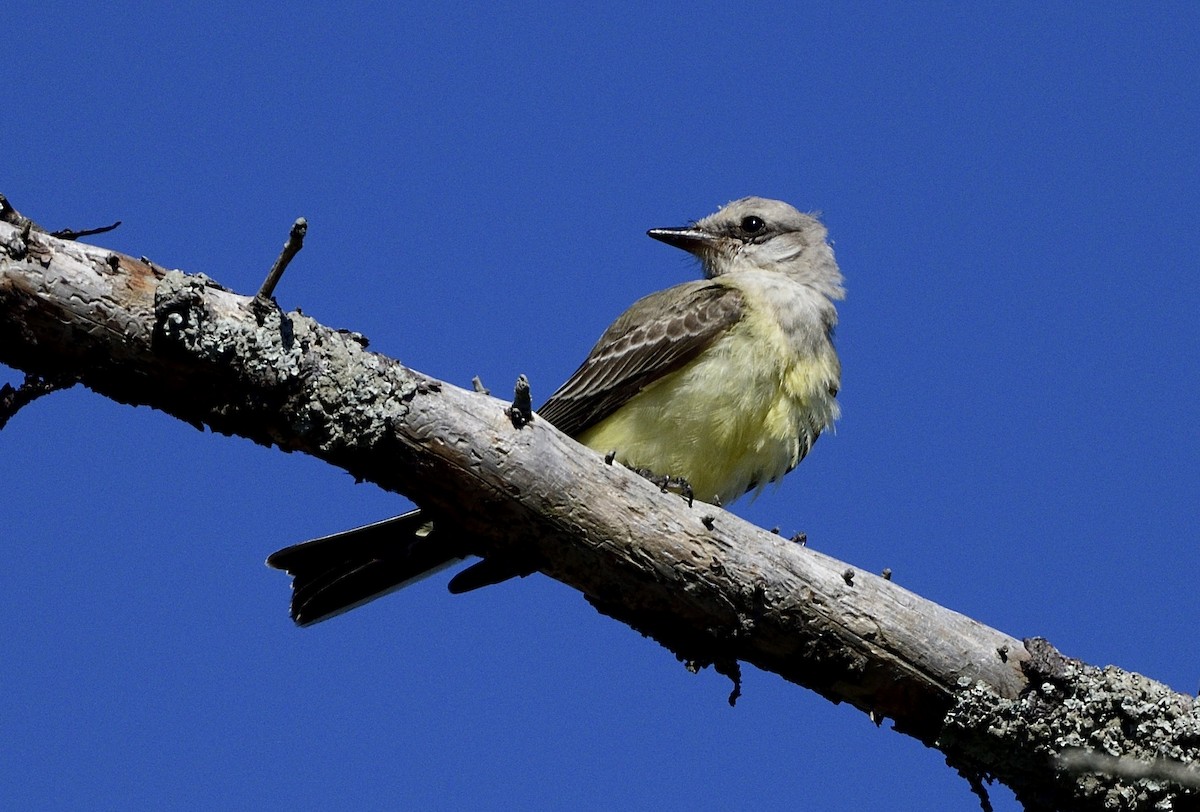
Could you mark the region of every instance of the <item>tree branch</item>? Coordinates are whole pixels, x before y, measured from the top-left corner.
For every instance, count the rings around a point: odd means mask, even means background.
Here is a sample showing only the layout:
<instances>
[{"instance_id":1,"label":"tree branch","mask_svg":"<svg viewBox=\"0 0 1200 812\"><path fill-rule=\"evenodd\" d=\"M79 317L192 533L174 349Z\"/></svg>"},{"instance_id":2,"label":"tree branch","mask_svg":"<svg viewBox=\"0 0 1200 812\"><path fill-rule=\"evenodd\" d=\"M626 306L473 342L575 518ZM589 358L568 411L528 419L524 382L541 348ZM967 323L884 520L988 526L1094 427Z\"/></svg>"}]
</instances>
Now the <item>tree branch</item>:
<instances>
[{"instance_id":1,"label":"tree branch","mask_svg":"<svg viewBox=\"0 0 1200 812\"><path fill-rule=\"evenodd\" d=\"M1190 762L1200 755L1200 714L1190 698L1136 674L1084 665L1063 657L1044 641L1023 642L906 591L902 587L757 528L712 505L689 505L575 443L538 418L517 426L502 401L439 382L366 349L361 335L328 328L303 315L261 308L203 276L162 270L143 261L0 222L0 362L48 379L74 379L119 402L149 405L195 425L318 457L387 489L404 494L475 540L473 553L514 555L583 593L597 609L658 640L693 668L710 664L732 677L743 660L839 702L847 702L946 753L947 761L982 790L982 780L1001 779L1030 809L1099 809L1116 796L1130 809L1196 798L1161 770L1151 780L1063 770L1054 759L1066 747L1080 745L1115 755Z\"/></svg>"}]
</instances>

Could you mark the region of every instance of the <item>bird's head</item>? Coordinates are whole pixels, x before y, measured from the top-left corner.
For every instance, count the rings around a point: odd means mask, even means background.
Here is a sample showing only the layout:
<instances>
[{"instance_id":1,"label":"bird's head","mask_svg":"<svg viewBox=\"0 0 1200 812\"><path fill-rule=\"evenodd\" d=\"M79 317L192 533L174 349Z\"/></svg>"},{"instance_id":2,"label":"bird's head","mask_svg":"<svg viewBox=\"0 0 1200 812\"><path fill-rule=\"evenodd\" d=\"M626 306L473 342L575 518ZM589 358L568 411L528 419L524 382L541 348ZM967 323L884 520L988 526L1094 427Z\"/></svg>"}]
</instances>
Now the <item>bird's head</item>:
<instances>
[{"instance_id":1,"label":"bird's head","mask_svg":"<svg viewBox=\"0 0 1200 812\"><path fill-rule=\"evenodd\" d=\"M827 239L827 231L816 217L802 213L790 205L781 201L757 197L746 197L732 202L687 227L650 229L647 235L699 257L708 278L754 270L779 272L810 286L832 299L843 299L842 277Z\"/></svg>"}]
</instances>

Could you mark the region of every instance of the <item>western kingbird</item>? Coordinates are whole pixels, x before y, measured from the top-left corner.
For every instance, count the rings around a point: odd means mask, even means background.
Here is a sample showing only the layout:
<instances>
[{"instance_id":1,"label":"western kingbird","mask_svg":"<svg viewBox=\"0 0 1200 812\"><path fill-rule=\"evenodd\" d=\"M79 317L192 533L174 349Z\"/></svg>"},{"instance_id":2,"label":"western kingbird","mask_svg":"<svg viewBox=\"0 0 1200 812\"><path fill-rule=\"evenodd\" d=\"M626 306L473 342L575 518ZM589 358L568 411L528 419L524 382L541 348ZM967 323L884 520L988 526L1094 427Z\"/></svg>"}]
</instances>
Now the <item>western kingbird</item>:
<instances>
[{"instance_id":1,"label":"western kingbird","mask_svg":"<svg viewBox=\"0 0 1200 812\"><path fill-rule=\"evenodd\" d=\"M647 235L693 254L701 261L705 278L653 293L636 302L608 328L570 379L537 412L542 418L596 452L609 453L626 466L686 480L698 499L726 504L777 479L794 468L837 417L840 364L831 339L837 319L834 302L844 297L842 278L821 222L781 201L750 197L735 201L688 227L651 229ZM462 545L434 529L434 524L418 509L395 518L285 548L270 556L267 563L294 576L291 612L297 625L310 625L388 593L466 556ZM483 560L451 581L451 591L462 591L518 574L512 563Z\"/></svg>"}]
</instances>

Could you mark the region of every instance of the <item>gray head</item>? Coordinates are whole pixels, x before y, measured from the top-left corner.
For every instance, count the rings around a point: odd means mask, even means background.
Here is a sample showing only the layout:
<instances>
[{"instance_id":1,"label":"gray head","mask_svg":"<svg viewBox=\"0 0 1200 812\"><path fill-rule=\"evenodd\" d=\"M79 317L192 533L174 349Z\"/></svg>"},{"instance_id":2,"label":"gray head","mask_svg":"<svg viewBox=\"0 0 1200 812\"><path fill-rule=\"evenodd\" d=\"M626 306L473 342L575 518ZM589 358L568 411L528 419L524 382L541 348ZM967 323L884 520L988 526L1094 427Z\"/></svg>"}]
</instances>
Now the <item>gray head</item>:
<instances>
[{"instance_id":1,"label":"gray head","mask_svg":"<svg viewBox=\"0 0 1200 812\"><path fill-rule=\"evenodd\" d=\"M827 239L827 230L815 217L802 213L783 201L754 197L746 197L732 202L688 227L653 229L647 232L649 236L689 252L701 259L706 277L756 270L779 272L815 289L832 299L843 299L842 278Z\"/></svg>"}]
</instances>

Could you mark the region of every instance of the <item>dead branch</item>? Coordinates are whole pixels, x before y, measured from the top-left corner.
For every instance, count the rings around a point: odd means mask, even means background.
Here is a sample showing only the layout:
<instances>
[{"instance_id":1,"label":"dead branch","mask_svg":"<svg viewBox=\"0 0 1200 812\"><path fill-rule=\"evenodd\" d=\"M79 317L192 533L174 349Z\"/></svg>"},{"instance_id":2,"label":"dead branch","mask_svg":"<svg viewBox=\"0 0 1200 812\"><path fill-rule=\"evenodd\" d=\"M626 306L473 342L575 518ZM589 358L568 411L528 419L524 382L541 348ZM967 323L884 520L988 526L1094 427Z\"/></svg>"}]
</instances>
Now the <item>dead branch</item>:
<instances>
[{"instance_id":1,"label":"dead branch","mask_svg":"<svg viewBox=\"0 0 1200 812\"><path fill-rule=\"evenodd\" d=\"M1061 769L1054 758L1066 747L1081 746L1140 759L1193 762L1199 753L1200 717L1191 698L1136 674L1084 665L1059 655L1045 640L1023 642L910 593L900 586L753 526L713 505L690 505L568 439L538 418L517 426L504 402L437 381L366 349L361 335L326 328L303 314L261 309L204 276L165 270L129 257L0 222L0 362L47 379L75 380L119 402L149 405L194 425L313 455L407 497L475 539L475 553L515 556L580 591L602 612L659 641L692 667L710 665L735 678L739 661L750 662L837 702L847 702L936 748L980 790L993 778L1010 785L1029 809L1101 809L1119 798L1122 809L1180 808L1197 797L1162 775L1139 779Z\"/></svg>"}]
</instances>

